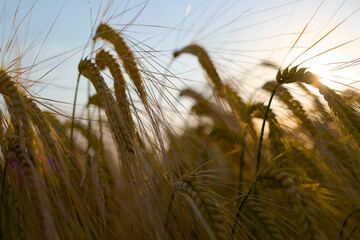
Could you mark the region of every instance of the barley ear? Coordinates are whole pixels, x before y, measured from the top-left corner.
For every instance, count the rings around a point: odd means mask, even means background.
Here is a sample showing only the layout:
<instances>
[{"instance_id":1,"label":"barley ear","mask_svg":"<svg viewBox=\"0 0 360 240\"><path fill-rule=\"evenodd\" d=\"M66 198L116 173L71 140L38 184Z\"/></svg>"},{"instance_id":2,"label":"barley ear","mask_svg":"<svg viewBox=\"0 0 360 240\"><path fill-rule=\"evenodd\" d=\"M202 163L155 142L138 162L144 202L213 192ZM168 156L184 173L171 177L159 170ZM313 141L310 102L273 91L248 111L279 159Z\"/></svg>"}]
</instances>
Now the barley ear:
<instances>
[{"instance_id":1,"label":"barley ear","mask_svg":"<svg viewBox=\"0 0 360 240\"><path fill-rule=\"evenodd\" d=\"M175 193L181 193L186 195L194 202L206 223L211 230L213 235L218 239L228 239L227 230L224 224L223 216L220 211L220 207L216 200L212 196L204 186L199 182L198 177L192 174L186 174L181 177L180 181L174 183L174 189Z\"/></svg>"},{"instance_id":2,"label":"barley ear","mask_svg":"<svg viewBox=\"0 0 360 240\"><path fill-rule=\"evenodd\" d=\"M353 139L356 144L360 147L360 115L351 105L347 104L345 100L333 90L321 83L316 75L310 72L306 72L300 81L311 85L314 87L318 88L320 93L324 98L327 102L330 108L335 116L339 121L349 136Z\"/></svg>"},{"instance_id":3,"label":"barley ear","mask_svg":"<svg viewBox=\"0 0 360 240\"><path fill-rule=\"evenodd\" d=\"M130 105L126 93L126 82L123 76L119 65L114 57L110 53L100 49L96 56L96 63L102 71L107 67L109 69L114 81L114 87L117 104L129 128L131 128L134 133L135 131L135 126L132 117L130 109Z\"/></svg>"},{"instance_id":4,"label":"barley ear","mask_svg":"<svg viewBox=\"0 0 360 240\"><path fill-rule=\"evenodd\" d=\"M110 42L115 48L115 50L122 61L124 67L131 80L132 80L136 88L141 100L147 109L149 107L147 97L140 72L133 53L130 48L123 39L122 35L118 33L113 29L106 24L103 23L98 26L94 40L101 38L106 41Z\"/></svg>"}]
</instances>

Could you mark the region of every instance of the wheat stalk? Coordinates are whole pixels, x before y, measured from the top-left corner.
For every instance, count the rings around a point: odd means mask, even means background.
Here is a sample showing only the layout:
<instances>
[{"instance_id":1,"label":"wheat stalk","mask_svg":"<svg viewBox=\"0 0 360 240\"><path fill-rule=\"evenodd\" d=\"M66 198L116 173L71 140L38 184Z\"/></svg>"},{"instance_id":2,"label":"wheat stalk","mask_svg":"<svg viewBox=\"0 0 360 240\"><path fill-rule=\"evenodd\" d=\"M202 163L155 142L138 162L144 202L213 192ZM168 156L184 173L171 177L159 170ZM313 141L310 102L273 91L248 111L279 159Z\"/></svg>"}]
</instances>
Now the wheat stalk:
<instances>
[{"instance_id":1,"label":"wheat stalk","mask_svg":"<svg viewBox=\"0 0 360 240\"><path fill-rule=\"evenodd\" d=\"M285 132L281 127L274 112L270 109L269 110L267 118L269 123L269 133L268 137L270 144L270 149L272 157L272 159L276 159L282 154L286 151L284 132ZM250 105L248 108L248 114L251 115L254 111L254 117L258 117L264 119L265 111L266 113L267 107L262 103L257 103Z\"/></svg>"}]
</instances>

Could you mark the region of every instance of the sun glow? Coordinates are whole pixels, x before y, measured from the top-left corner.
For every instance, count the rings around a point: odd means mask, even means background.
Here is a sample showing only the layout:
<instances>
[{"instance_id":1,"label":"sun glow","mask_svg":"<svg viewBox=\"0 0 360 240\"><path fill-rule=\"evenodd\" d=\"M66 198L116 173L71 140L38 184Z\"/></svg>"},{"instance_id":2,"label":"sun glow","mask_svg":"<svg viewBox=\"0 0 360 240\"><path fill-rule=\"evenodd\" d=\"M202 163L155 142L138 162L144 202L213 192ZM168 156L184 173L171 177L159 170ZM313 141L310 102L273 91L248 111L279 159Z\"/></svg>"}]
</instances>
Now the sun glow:
<instances>
[{"instance_id":1,"label":"sun glow","mask_svg":"<svg viewBox=\"0 0 360 240\"><path fill-rule=\"evenodd\" d=\"M344 62L339 62L339 59L345 59L345 57L337 53L330 53L332 54L327 54L311 61L308 71L309 71L315 74L319 77L319 81L327 86L332 89L340 91L345 89L349 87L353 87L358 88L360 79L359 75L354 69L349 67L341 68ZM310 86L309 89L314 92L318 90Z\"/></svg>"}]
</instances>

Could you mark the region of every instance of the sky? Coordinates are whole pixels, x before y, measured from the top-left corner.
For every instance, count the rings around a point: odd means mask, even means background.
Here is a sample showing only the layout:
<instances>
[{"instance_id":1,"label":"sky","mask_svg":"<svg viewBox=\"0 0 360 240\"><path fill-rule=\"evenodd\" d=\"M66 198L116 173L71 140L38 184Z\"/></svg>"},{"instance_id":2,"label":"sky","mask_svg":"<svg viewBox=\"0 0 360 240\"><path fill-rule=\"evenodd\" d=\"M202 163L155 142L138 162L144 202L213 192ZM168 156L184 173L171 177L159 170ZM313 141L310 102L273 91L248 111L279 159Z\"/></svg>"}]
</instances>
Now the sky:
<instances>
[{"instance_id":1,"label":"sky","mask_svg":"<svg viewBox=\"0 0 360 240\"><path fill-rule=\"evenodd\" d=\"M210 90L204 73L194 56L183 55L174 60L172 56L174 51L191 43L198 43L207 50L214 62L223 80L232 85L246 100L253 101L269 96L258 88L276 75L276 70L260 66L263 61L270 61L283 69L289 66L300 63L314 72L321 75L329 86L341 91L344 84L349 84L357 90L360 86L355 83L360 78L360 68L350 62L359 58L360 49L360 29L357 25L360 21L360 1L356 0L341 1L337 0L255 0L251 1L239 0L163 0L136 1L46 0L0 0L1 65L4 69L21 72L19 80L33 96L39 100L66 114L71 112L78 72L77 65L82 58L94 56L93 52L104 46L103 42L93 43L91 39L98 24L104 22L121 32L133 50L140 64L149 94L155 99L160 99L160 105L170 111L175 107L181 112L187 112L192 101L178 98L180 89L191 87L209 96ZM87 79L81 77L78 97L79 109L87 103L89 85ZM307 27L295 46L291 48L305 27ZM111 85L111 80L104 73L104 77ZM160 97L159 92L164 92L166 99ZM312 47L306 53L302 54L308 47ZM90 87L90 93L94 94L94 89ZM105 45L109 51L112 46Z\"/></svg>"}]
</instances>

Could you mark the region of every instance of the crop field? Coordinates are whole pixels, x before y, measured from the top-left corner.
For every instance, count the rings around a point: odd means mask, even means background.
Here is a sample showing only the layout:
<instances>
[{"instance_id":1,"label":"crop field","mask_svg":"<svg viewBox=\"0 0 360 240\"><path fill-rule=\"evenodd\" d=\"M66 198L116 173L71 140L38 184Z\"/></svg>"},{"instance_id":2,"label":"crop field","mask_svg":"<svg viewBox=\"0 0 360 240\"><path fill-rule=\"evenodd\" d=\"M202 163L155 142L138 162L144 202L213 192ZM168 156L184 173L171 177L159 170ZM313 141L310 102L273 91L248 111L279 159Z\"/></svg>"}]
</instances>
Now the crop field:
<instances>
[{"instance_id":1,"label":"crop field","mask_svg":"<svg viewBox=\"0 0 360 240\"><path fill-rule=\"evenodd\" d=\"M200 1L185 0L71 1L5 1L0 2L0 239L219 239L299 239L303 240L360 239L360 31L360 4L356 1L319 0L229 1L216 0Z\"/></svg>"}]
</instances>

